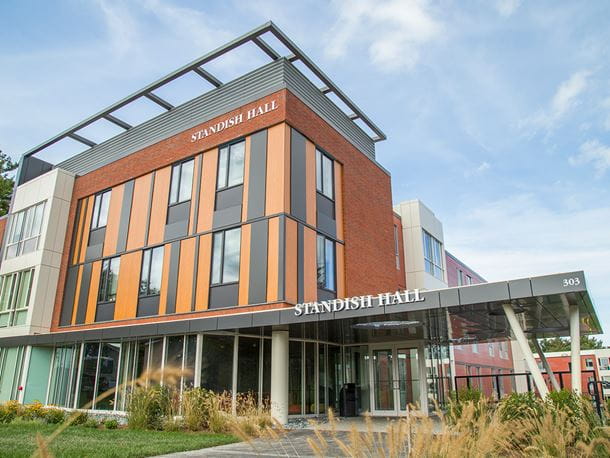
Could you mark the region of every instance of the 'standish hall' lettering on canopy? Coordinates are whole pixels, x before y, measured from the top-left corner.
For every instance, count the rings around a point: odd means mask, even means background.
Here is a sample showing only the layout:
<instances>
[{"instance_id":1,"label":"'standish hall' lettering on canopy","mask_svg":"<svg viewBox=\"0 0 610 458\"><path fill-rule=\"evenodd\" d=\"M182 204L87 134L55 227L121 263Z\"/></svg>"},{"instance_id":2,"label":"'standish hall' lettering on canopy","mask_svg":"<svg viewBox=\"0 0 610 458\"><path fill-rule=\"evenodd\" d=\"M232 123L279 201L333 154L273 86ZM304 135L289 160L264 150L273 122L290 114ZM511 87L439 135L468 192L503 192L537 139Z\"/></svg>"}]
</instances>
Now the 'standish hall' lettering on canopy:
<instances>
[{"instance_id":1,"label":"'standish hall' lettering on canopy","mask_svg":"<svg viewBox=\"0 0 610 458\"><path fill-rule=\"evenodd\" d=\"M381 293L376 296L370 295L358 296L342 299L334 299L326 301L302 303L295 305L294 310L296 316L337 312L345 310L353 310L369 308L376 306L383 307L381 306L392 305L425 301L419 289L409 290L397 291L394 293Z\"/></svg>"},{"instance_id":2,"label":"'standish hall' lettering on canopy","mask_svg":"<svg viewBox=\"0 0 610 458\"><path fill-rule=\"evenodd\" d=\"M272 111L278 109L278 104L276 100L271 100L273 101L258 106L249 110L244 113L240 113L198 131L191 135L191 143L195 142L227 129L234 127L244 122Z\"/></svg>"}]
</instances>

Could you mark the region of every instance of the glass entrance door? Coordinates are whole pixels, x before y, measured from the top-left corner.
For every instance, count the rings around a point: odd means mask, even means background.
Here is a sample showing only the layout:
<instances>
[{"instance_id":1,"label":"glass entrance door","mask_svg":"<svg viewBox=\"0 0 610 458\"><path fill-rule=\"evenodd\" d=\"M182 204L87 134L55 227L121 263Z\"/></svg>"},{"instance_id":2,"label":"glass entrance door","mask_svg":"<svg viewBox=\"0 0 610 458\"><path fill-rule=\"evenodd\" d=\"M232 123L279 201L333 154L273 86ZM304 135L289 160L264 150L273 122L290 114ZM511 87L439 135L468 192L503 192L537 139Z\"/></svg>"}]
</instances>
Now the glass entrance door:
<instances>
[{"instance_id":1,"label":"glass entrance door","mask_svg":"<svg viewBox=\"0 0 610 458\"><path fill-rule=\"evenodd\" d=\"M372 387L371 392L371 398L372 413L378 415L386 415L390 416L406 414L408 405L415 405L420 403L420 371L418 347L406 347L400 344L394 344L381 347L374 347L370 349Z\"/></svg>"}]
</instances>

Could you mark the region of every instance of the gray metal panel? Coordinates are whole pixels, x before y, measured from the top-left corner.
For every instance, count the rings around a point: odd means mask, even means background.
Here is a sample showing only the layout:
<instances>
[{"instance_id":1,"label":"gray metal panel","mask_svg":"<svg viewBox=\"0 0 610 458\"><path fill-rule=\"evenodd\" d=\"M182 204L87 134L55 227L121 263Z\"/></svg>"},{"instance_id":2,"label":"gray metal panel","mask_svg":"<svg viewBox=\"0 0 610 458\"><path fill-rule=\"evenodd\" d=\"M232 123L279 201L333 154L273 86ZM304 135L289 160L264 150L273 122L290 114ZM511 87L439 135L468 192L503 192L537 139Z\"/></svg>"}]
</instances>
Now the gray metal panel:
<instances>
[{"instance_id":1,"label":"gray metal panel","mask_svg":"<svg viewBox=\"0 0 610 458\"><path fill-rule=\"evenodd\" d=\"M238 283L233 284L214 286L210 288L209 308L212 309L218 308L233 307L237 305L238 301Z\"/></svg>"},{"instance_id":2,"label":"gray metal panel","mask_svg":"<svg viewBox=\"0 0 610 458\"><path fill-rule=\"evenodd\" d=\"M302 303L304 300L304 227L301 223L297 223L297 303Z\"/></svg>"},{"instance_id":3,"label":"gray metal panel","mask_svg":"<svg viewBox=\"0 0 610 458\"><path fill-rule=\"evenodd\" d=\"M98 303L96 309L95 322L106 322L114 320L115 304L113 301L108 303Z\"/></svg>"},{"instance_id":4,"label":"gray metal panel","mask_svg":"<svg viewBox=\"0 0 610 458\"><path fill-rule=\"evenodd\" d=\"M168 208L167 219L167 226L181 221L186 221L188 222L190 214L190 208L191 200L177 204L173 205Z\"/></svg>"},{"instance_id":5,"label":"gray metal panel","mask_svg":"<svg viewBox=\"0 0 610 458\"><path fill-rule=\"evenodd\" d=\"M201 237L195 237L194 258L194 262L193 273L192 286L191 307L191 311L195 311L197 288L198 271L199 263L200 238ZM196 224L193 225L195 228Z\"/></svg>"},{"instance_id":6,"label":"gray metal panel","mask_svg":"<svg viewBox=\"0 0 610 458\"><path fill-rule=\"evenodd\" d=\"M532 292L530 279L520 279L516 280L512 280L508 282L509 292L511 299L516 299L530 297L533 295Z\"/></svg>"},{"instance_id":7,"label":"gray metal panel","mask_svg":"<svg viewBox=\"0 0 610 458\"><path fill-rule=\"evenodd\" d=\"M331 300L336 298L336 294L337 293L318 288L317 291L317 299L318 301L322 301Z\"/></svg>"},{"instance_id":8,"label":"gray metal panel","mask_svg":"<svg viewBox=\"0 0 610 458\"><path fill-rule=\"evenodd\" d=\"M230 188L217 191L216 194L215 210L218 211L233 207L237 207L241 208L243 200L243 185L239 185Z\"/></svg>"},{"instance_id":9,"label":"gray metal panel","mask_svg":"<svg viewBox=\"0 0 610 458\"><path fill-rule=\"evenodd\" d=\"M472 286L461 287L459 292L461 305L482 303L496 301L504 301L510 299L508 283L504 281L505 282L484 283Z\"/></svg>"},{"instance_id":10,"label":"gray metal panel","mask_svg":"<svg viewBox=\"0 0 610 458\"><path fill-rule=\"evenodd\" d=\"M182 105L151 119L58 164L57 167L82 175L129 155L146 147L217 117L286 87L284 72L286 61L279 60L270 63L204 94Z\"/></svg>"},{"instance_id":11,"label":"gray metal panel","mask_svg":"<svg viewBox=\"0 0 610 458\"><path fill-rule=\"evenodd\" d=\"M179 264L180 252L180 242L179 241L171 243L171 248L169 268L166 313L171 314L175 313L176 307L176 302L177 288Z\"/></svg>"},{"instance_id":12,"label":"gray metal panel","mask_svg":"<svg viewBox=\"0 0 610 458\"><path fill-rule=\"evenodd\" d=\"M181 220L176 222L172 224L165 225L164 236L164 240L167 241L185 237L188 231L189 219L184 219L186 220Z\"/></svg>"},{"instance_id":13,"label":"gray metal panel","mask_svg":"<svg viewBox=\"0 0 610 458\"><path fill-rule=\"evenodd\" d=\"M252 313L241 313L239 314L222 316L218 317L218 330L225 330L232 329L247 328L252 327Z\"/></svg>"},{"instance_id":14,"label":"gray metal panel","mask_svg":"<svg viewBox=\"0 0 610 458\"><path fill-rule=\"evenodd\" d=\"M241 222L241 216L242 210L241 205L237 206L226 208L222 210L215 211L213 217L213 228L215 229L227 226Z\"/></svg>"},{"instance_id":15,"label":"gray metal panel","mask_svg":"<svg viewBox=\"0 0 610 458\"><path fill-rule=\"evenodd\" d=\"M370 158L375 160L375 146L373 140L339 108L327 97L293 65L286 62L285 71L285 76L288 88L304 103L338 131L351 143Z\"/></svg>"},{"instance_id":16,"label":"gray metal panel","mask_svg":"<svg viewBox=\"0 0 610 458\"><path fill-rule=\"evenodd\" d=\"M158 324L158 328L157 333L161 335L177 334L181 334L188 333L190 329L189 321L185 320L178 321L171 321Z\"/></svg>"},{"instance_id":17,"label":"gray metal panel","mask_svg":"<svg viewBox=\"0 0 610 458\"><path fill-rule=\"evenodd\" d=\"M103 249L103 243L92 245L87 246L85 254L85 262L88 262L102 257Z\"/></svg>"},{"instance_id":18,"label":"gray metal panel","mask_svg":"<svg viewBox=\"0 0 610 458\"><path fill-rule=\"evenodd\" d=\"M414 311L440 307L440 295L438 291L421 291L419 295L425 299L420 302L409 303L385 306L385 313L393 313Z\"/></svg>"},{"instance_id":19,"label":"gray metal panel","mask_svg":"<svg viewBox=\"0 0 610 458\"><path fill-rule=\"evenodd\" d=\"M115 339L119 339L129 337L130 333L128 328L124 327L110 327L102 330L103 334L101 335L103 340Z\"/></svg>"},{"instance_id":20,"label":"gray metal panel","mask_svg":"<svg viewBox=\"0 0 610 458\"><path fill-rule=\"evenodd\" d=\"M156 295L158 296L140 297L138 300L137 313L136 317L154 316L159 314L159 308L160 296Z\"/></svg>"},{"instance_id":21,"label":"gray metal panel","mask_svg":"<svg viewBox=\"0 0 610 458\"><path fill-rule=\"evenodd\" d=\"M248 197L247 219L249 220L264 216L265 211L266 191L266 174L267 152L267 129L256 133L251 136L250 151L250 161L248 179Z\"/></svg>"},{"instance_id":22,"label":"gray metal panel","mask_svg":"<svg viewBox=\"0 0 610 458\"><path fill-rule=\"evenodd\" d=\"M334 202L325 197L317 192L316 197L316 208L317 218L316 225L319 230L332 237L336 237L336 222L334 208Z\"/></svg>"},{"instance_id":23,"label":"gray metal panel","mask_svg":"<svg viewBox=\"0 0 610 458\"><path fill-rule=\"evenodd\" d=\"M279 311L280 315L280 324L302 323L305 322L314 322L319 321L320 315L315 314L296 316L293 308L286 308L288 309L283 309Z\"/></svg>"},{"instance_id":24,"label":"gray metal panel","mask_svg":"<svg viewBox=\"0 0 610 458\"><path fill-rule=\"evenodd\" d=\"M586 284L584 274L581 270L576 272L570 272L545 276L537 277L531 279L532 291L535 296L550 294L556 294L580 291L586 291Z\"/></svg>"},{"instance_id":25,"label":"gray metal panel","mask_svg":"<svg viewBox=\"0 0 610 458\"><path fill-rule=\"evenodd\" d=\"M278 300L283 301L285 298L285 260L286 248L285 244L286 224L286 217L281 214L279 223L278 252Z\"/></svg>"},{"instance_id":26,"label":"gray metal panel","mask_svg":"<svg viewBox=\"0 0 610 458\"><path fill-rule=\"evenodd\" d=\"M217 330L218 319L214 317L209 318L192 320L189 320L189 332L197 332L204 331Z\"/></svg>"},{"instance_id":27,"label":"gray metal panel","mask_svg":"<svg viewBox=\"0 0 610 458\"><path fill-rule=\"evenodd\" d=\"M304 136L295 129L291 129L290 142L290 211L292 215L301 220L305 221L307 212L306 203L306 141Z\"/></svg>"},{"instance_id":28,"label":"gray metal panel","mask_svg":"<svg viewBox=\"0 0 610 458\"><path fill-rule=\"evenodd\" d=\"M130 181L125 183L124 188L123 200L121 208L116 249L117 253L124 252L126 249L129 225L134 186L135 180Z\"/></svg>"},{"instance_id":29,"label":"gray metal panel","mask_svg":"<svg viewBox=\"0 0 610 458\"><path fill-rule=\"evenodd\" d=\"M452 288L446 289L439 290L440 300L440 306L445 307L458 305L460 304L459 297L458 288Z\"/></svg>"},{"instance_id":30,"label":"gray metal panel","mask_svg":"<svg viewBox=\"0 0 610 458\"><path fill-rule=\"evenodd\" d=\"M91 281L92 265L91 263L84 265L82 274L80 291L79 293L77 313L75 323L78 324L84 324L86 315L87 306L89 290Z\"/></svg>"},{"instance_id":31,"label":"gray metal panel","mask_svg":"<svg viewBox=\"0 0 610 458\"><path fill-rule=\"evenodd\" d=\"M264 312L260 312L252 313L252 326L256 327L257 326L261 326L280 325L280 311L266 311Z\"/></svg>"},{"instance_id":32,"label":"gray metal panel","mask_svg":"<svg viewBox=\"0 0 610 458\"><path fill-rule=\"evenodd\" d=\"M130 326L128 329L130 330L129 337L137 337L156 336L158 333L158 326L155 322L150 324L140 325L134 326Z\"/></svg>"},{"instance_id":33,"label":"gray metal panel","mask_svg":"<svg viewBox=\"0 0 610 458\"><path fill-rule=\"evenodd\" d=\"M267 275L268 253L268 220L263 220L252 223L251 228L249 281L248 292L248 304L254 304L266 302L267 294Z\"/></svg>"},{"instance_id":34,"label":"gray metal panel","mask_svg":"<svg viewBox=\"0 0 610 458\"><path fill-rule=\"evenodd\" d=\"M62 304L62 309L60 319L60 326L66 326L71 324L71 320L73 313L73 308L75 304L75 294L78 271L78 266L73 266L68 268Z\"/></svg>"}]
</instances>

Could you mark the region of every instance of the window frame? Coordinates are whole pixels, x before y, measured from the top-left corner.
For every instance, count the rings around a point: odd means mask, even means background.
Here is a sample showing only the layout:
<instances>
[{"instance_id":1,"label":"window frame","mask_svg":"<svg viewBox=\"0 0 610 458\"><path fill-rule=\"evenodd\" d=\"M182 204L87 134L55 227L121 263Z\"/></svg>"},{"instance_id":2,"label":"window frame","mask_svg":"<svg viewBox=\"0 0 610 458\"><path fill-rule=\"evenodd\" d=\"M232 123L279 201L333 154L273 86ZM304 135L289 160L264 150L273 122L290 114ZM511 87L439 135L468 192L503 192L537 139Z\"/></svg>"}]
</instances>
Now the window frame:
<instances>
[{"instance_id":1,"label":"window frame","mask_svg":"<svg viewBox=\"0 0 610 458\"><path fill-rule=\"evenodd\" d=\"M112 189L106 189L106 190L96 193L94 199L92 215L92 218L90 226L90 231L92 231L103 228L107 227L108 217L109 212ZM105 221L103 225L99 224L101 213L102 206L104 198L108 194L108 204L106 210Z\"/></svg>"},{"instance_id":2,"label":"window frame","mask_svg":"<svg viewBox=\"0 0 610 458\"><path fill-rule=\"evenodd\" d=\"M395 248L395 252L396 270L400 271L400 251L399 234L399 230L398 225L394 224L394 236Z\"/></svg>"},{"instance_id":3,"label":"window frame","mask_svg":"<svg viewBox=\"0 0 610 458\"><path fill-rule=\"evenodd\" d=\"M5 259L13 259L25 254L39 250L39 243L42 232L42 228L45 215L46 204L46 200L44 200L11 214L10 217L8 234L5 245ZM36 235L31 234L35 228L34 224L38 208L41 208L39 226ZM24 252L24 247L28 241L36 240L36 244L34 249L30 251ZM16 246L14 255L9 256L12 246ZM17 231L19 232L18 239L15 240ZM27 231L31 233L26 236Z\"/></svg>"},{"instance_id":4,"label":"window frame","mask_svg":"<svg viewBox=\"0 0 610 458\"><path fill-rule=\"evenodd\" d=\"M315 160L316 170L316 192L334 202L335 200L335 175L334 171L335 169L334 158L323 150L316 146L316 156ZM325 177L324 159L330 160L330 177L331 181L330 186L331 187L330 191L331 195L326 194Z\"/></svg>"},{"instance_id":5,"label":"window frame","mask_svg":"<svg viewBox=\"0 0 610 458\"><path fill-rule=\"evenodd\" d=\"M35 268L30 268L5 274L0 277L0 307L4 291L4 286L7 281L10 282L10 289L7 300L8 304L5 309L0 309L0 316L8 314L7 325L0 325L0 329L18 326L16 319L20 312L26 312L29 308L29 302L31 298L31 293ZM20 297L21 288L23 283L23 278L28 273L30 273L24 302L25 306L21 307L17 307Z\"/></svg>"},{"instance_id":6,"label":"window frame","mask_svg":"<svg viewBox=\"0 0 610 458\"><path fill-rule=\"evenodd\" d=\"M322 286L319 281L320 274L316 271L317 288L328 292L337 293L337 268L336 245L336 241L321 233L316 233L316 269L318 269L320 265L318 257L318 244L320 239L324 240L322 244L323 249L324 269L324 285ZM332 260L334 268L332 274L332 284L333 288L328 288L328 278L327 251L328 243L332 243Z\"/></svg>"},{"instance_id":7,"label":"window frame","mask_svg":"<svg viewBox=\"0 0 610 458\"><path fill-rule=\"evenodd\" d=\"M442 281L444 278L444 267L445 265L443 259L443 244L425 229L422 229L422 243L423 247L424 269L427 273ZM436 257L436 247L435 243L438 244L438 260L440 264L437 264L435 257ZM431 260L427 256L427 248L430 250ZM429 238L431 246L427 247L427 237ZM440 276L435 275L438 269ZM431 266L429 271L428 266Z\"/></svg>"},{"instance_id":8,"label":"window frame","mask_svg":"<svg viewBox=\"0 0 610 458\"><path fill-rule=\"evenodd\" d=\"M158 293L150 293L151 274L153 261L154 252L159 249L161 253L161 274L160 278L162 278L163 270L163 262L165 251L165 245L159 245L157 246L148 248L143 251L142 257L142 261L140 273L140 278L138 292L138 297L143 298L159 296L161 292L161 288L162 280L160 281ZM147 275L147 280L146 293L142 293L142 283L144 275L145 269L146 253L150 251L150 255L148 259L148 265L146 269Z\"/></svg>"},{"instance_id":9,"label":"window frame","mask_svg":"<svg viewBox=\"0 0 610 458\"><path fill-rule=\"evenodd\" d=\"M177 162L173 163L171 167L170 174L170 181L168 201L168 207L172 207L192 200L193 194L193 182L195 175L195 157L189 157ZM183 174L182 172L184 164L189 163L187 162L192 162L193 166L193 170L191 176L191 183L189 195L188 199L180 200L180 191L183 178ZM178 177L178 181L176 187L176 201L172 201L173 188L174 180L174 172L175 168L179 168Z\"/></svg>"},{"instance_id":10,"label":"window frame","mask_svg":"<svg viewBox=\"0 0 610 458\"><path fill-rule=\"evenodd\" d=\"M239 283L240 278L241 258L241 239L242 235L241 226L237 226L212 233L212 246L210 263L210 287L231 285ZM237 269L237 280L224 281L225 272L226 250L226 232L239 231L239 238L238 236L239 243ZM215 281L215 255L217 247L217 235L221 236L221 240L219 272L219 281Z\"/></svg>"},{"instance_id":11,"label":"window frame","mask_svg":"<svg viewBox=\"0 0 610 458\"><path fill-rule=\"evenodd\" d=\"M216 175L216 182L215 191L218 192L234 188L239 186L243 186L246 172L245 168L246 162L245 158L246 154L246 137L241 137L225 143L218 147L218 155ZM235 145L243 143L243 151L244 157L242 166L241 181L238 183L229 185L229 178L231 174L232 154L232 149ZM227 149L227 158L226 169L224 179L224 185L220 185L221 154L223 149Z\"/></svg>"},{"instance_id":12,"label":"window frame","mask_svg":"<svg viewBox=\"0 0 610 458\"><path fill-rule=\"evenodd\" d=\"M103 304L112 303L116 302L116 297L118 290L118 280L120 273L120 264L121 256L116 256L102 259L102 263L101 268L99 286L98 284L97 304ZM104 277L104 266L107 262L109 266L109 272L112 271L113 260L118 262L117 273L117 289L114 293L113 299L108 299L108 290L110 275Z\"/></svg>"}]
</instances>

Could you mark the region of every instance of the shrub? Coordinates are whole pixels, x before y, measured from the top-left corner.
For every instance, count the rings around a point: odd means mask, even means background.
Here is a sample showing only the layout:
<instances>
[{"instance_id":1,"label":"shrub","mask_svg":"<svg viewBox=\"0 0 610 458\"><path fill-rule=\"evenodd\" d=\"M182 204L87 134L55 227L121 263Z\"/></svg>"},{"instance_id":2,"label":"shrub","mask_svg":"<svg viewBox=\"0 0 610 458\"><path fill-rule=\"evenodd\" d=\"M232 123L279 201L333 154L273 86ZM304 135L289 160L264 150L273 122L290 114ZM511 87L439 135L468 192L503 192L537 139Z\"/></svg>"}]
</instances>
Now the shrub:
<instances>
[{"instance_id":1,"label":"shrub","mask_svg":"<svg viewBox=\"0 0 610 458\"><path fill-rule=\"evenodd\" d=\"M544 408L544 402L532 392L521 393L515 392L501 400L498 407L499 414L503 421L536 417L542 416Z\"/></svg>"},{"instance_id":2,"label":"shrub","mask_svg":"<svg viewBox=\"0 0 610 458\"><path fill-rule=\"evenodd\" d=\"M88 428L97 429L100 424L97 420L93 418L90 418L86 420L86 421L83 425L83 426Z\"/></svg>"},{"instance_id":3,"label":"shrub","mask_svg":"<svg viewBox=\"0 0 610 458\"><path fill-rule=\"evenodd\" d=\"M44 410L43 413L45 421L50 424L58 424L63 422L65 418L65 412L58 408L51 407Z\"/></svg>"},{"instance_id":4,"label":"shrub","mask_svg":"<svg viewBox=\"0 0 610 458\"><path fill-rule=\"evenodd\" d=\"M162 429L165 431L171 432L180 431L184 428L184 424L181 419L175 418L166 418L163 422Z\"/></svg>"},{"instance_id":5,"label":"shrub","mask_svg":"<svg viewBox=\"0 0 610 458\"><path fill-rule=\"evenodd\" d=\"M11 410L7 404L1 404L0 407L0 424L5 423L9 423L13 421L16 417L16 413L12 410Z\"/></svg>"},{"instance_id":6,"label":"shrub","mask_svg":"<svg viewBox=\"0 0 610 458\"><path fill-rule=\"evenodd\" d=\"M110 419L103 422L106 429L110 429L113 430L118 428L118 421L114 419Z\"/></svg>"},{"instance_id":7,"label":"shrub","mask_svg":"<svg viewBox=\"0 0 610 458\"><path fill-rule=\"evenodd\" d=\"M489 401L482 393L480 390L471 388L464 388L453 394L448 404L447 415L448 422L454 423L463 415L464 406L472 406L475 418L477 418L491 408Z\"/></svg>"},{"instance_id":8,"label":"shrub","mask_svg":"<svg viewBox=\"0 0 610 458\"><path fill-rule=\"evenodd\" d=\"M73 412L71 418L73 418L72 422L69 424L76 426L85 424L88 420L88 414L85 412L79 411L75 411L77 412Z\"/></svg>"},{"instance_id":9,"label":"shrub","mask_svg":"<svg viewBox=\"0 0 610 458\"><path fill-rule=\"evenodd\" d=\"M192 388L184 390L182 400L182 411L184 424L186 428L192 431L199 431L209 426L210 409L212 404L211 398L215 395L211 392L202 388Z\"/></svg>"},{"instance_id":10,"label":"shrub","mask_svg":"<svg viewBox=\"0 0 610 458\"><path fill-rule=\"evenodd\" d=\"M137 387L131 392L128 408L128 427L131 429L161 429L165 419L170 414L171 402L169 389L167 387L155 386L150 387Z\"/></svg>"},{"instance_id":11,"label":"shrub","mask_svg":"<svg viewBox=\"0 0 610 458\"><path fill-rule=\"evenodd\" d=\"M46 410L40 401L36 401L23 407L21 416L22 416L24 420L32 420L45 419L45 412Z\"/></svg>"}]
</instances>

